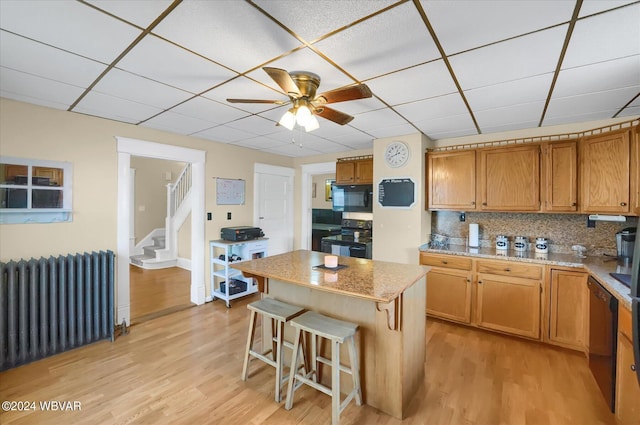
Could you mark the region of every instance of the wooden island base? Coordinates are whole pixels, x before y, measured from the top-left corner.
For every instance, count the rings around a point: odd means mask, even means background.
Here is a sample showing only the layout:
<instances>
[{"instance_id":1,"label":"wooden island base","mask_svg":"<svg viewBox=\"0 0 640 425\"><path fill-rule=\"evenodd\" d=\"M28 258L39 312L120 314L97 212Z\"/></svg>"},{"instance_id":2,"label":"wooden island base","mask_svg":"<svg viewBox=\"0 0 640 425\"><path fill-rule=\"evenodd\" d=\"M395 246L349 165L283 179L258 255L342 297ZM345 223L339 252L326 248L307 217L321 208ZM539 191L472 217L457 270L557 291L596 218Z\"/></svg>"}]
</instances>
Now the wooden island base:
<instances>
[{"instance_id":1,"label":"wooden island base","mask_svg":"<svg viewBox=\"0 0 640 425\"><path fill-rule=\"evenodd\" d=\"M389 316L387 310L381 309L377 302L313 289L269 278L263 295L292 303L335 318L355 323L360 326L356 339L361 368L360 374L364 402L398 419L404 419L410 401L424 380L425 354L426 347L425 336L425 277L419 280L400 295L401 312L394 312L399 319L397 331L389 329ZM352 382L349 375L343 374L341 380L341 393L346 394L352 390ZM330 380L330 367L325 367L320 370L323 384L328 384ZM349 359L346 347L342 347L341 361L347 365ZM270 329L264 329L263 341L270 341ZM293 339L292 333L287 335L288 341ZM328 357L329 345L325 343Z\"/></svg>"}]
</instances>

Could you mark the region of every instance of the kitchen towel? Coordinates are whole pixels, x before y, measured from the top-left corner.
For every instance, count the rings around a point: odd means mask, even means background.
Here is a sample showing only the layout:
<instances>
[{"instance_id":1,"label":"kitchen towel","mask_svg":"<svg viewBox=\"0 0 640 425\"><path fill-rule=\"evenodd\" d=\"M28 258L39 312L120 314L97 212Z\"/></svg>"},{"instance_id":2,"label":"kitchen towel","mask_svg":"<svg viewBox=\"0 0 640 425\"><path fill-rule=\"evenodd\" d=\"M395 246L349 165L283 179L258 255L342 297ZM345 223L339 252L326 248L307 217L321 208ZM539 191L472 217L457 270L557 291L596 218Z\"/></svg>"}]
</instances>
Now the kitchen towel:
<instances>
[{"instance_id":1,"label":"kitchen towel","mask_svg":"<svg viewBox=\"0 0 640 425\"><path fill-rule=\"evenodd\" d=\"M470 247L477 248L479 245L479 225L476 223L470 223L469 226L469 241L468 243Z\"/></svg>"}]
</instances>

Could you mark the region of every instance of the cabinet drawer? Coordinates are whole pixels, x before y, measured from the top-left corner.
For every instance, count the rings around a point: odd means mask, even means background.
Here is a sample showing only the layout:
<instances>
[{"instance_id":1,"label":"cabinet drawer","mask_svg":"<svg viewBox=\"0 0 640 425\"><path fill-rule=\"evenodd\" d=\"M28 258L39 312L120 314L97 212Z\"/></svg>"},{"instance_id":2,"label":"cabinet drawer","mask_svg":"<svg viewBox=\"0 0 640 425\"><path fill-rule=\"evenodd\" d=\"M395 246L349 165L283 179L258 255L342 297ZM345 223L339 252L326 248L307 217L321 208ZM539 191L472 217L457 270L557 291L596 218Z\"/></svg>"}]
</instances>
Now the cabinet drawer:
<instances>
[{"instance_id":1,"label":"cabinet drawer","mask_svg":"<svg viewBox=\"0 0 640 425\"><path fill-rule=\"evenodd\" d=\"M621 306L619 309L618 327L618 331L626 336L632 341L632 327L631 312L625 308Z\"/></svg>"},{"instance_id":2,"label":"cabinet drawer","mask_svg":"<svg viewBox=\"0 0 640 425\"><path fill-rule=\"evenodd\" d=\"M422 265L426 265L445 268L450 268L464 270L471 270L472 264L472 259L467 257L447 255L443 255L427 253L422 252L420 255L420 262Z\"/></svg>"},{"instance_id":3,"label":"cabinet drawer","mask_svg":"<svg viewBox=\"0 0 640 425\"><path fill-rule=\"evenodd\" d=\"M477 261L477 272L482 273L506 276L510 276L531 279L542 279L542 267L536 265L524 264L516 262L492 261Z\"/></svg>"}]
</instances>

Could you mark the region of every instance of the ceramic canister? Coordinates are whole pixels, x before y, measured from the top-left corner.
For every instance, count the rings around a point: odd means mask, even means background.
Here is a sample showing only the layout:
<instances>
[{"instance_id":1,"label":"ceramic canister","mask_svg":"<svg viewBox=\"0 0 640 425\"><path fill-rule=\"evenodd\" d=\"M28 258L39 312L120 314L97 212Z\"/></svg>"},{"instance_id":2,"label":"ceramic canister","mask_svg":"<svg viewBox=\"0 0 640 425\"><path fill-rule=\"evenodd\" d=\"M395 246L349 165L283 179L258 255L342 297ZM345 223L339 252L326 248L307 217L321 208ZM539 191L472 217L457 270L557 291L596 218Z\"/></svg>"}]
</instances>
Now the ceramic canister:
<instances>
[{"instance_id":1,"label":"ceramic canister","mask_svg":"<svg viewBox=\"0 0 640 425\"><path fill-rule=\"evenodd\" d=\"M542 237L537 237L535 243L535 252L540 253L548 253L548 241L546 238Z\"/></svg>"},{"instance_id":2,"label":"ceramic canister","mask_svg":"<svg viewBox=\"0 0 640 425\"><path fill-rule=\"evenodd\" d=\"M523 236L516 236L514 242L514 250L519 252L526 251L528 243L527 237Z\"/></svg>"},{"instance_id":3,"label":"ceramic canister","mask_svg":"<svg viewBox=\"0 0 640 425\"><path fill-rule=\"evenodd\" d=\"M508 248L508 237L503 235L500 235L496 236L496 249L499 250L507 250Z\"/></svg>"}]
</instances>

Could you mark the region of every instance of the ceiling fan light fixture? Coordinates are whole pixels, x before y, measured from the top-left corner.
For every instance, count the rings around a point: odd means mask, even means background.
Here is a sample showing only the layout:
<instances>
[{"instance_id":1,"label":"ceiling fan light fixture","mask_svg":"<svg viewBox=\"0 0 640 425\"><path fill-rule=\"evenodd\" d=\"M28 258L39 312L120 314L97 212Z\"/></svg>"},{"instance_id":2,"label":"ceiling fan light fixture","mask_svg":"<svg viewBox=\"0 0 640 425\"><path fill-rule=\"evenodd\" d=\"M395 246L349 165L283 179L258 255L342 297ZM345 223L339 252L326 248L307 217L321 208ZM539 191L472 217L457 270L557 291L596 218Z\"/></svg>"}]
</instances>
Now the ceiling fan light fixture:
<instances>
[{"instance_id":1,"label":"ceiling fan light fixture","mask_svg":"<svg viewBox=\"0 0 640 425\"><path fill-rule=\"evenodd\" d=\"M303 104L299 106L298 107L296 113L296 120L297 124L303 127L305 127L309 122L312 116L312 114L309 108L309 107L304 104Z\"/></svg>"},{"instance_id":2,"label":"ceiling fan light fixture","mask_svg":"<svg viewBox=\"0 0 640 425\"><path fill-rule=\"evenodd\" d=\"M308 122L305 126L305 130L306 132L310 132L319 128L319 123L317 119L314 115L311 115Z\"/></svg>"},{"instance_id":3,"label":"ceiling fan light fixture","mask_svg":"<svg viewBox=\"0 0 640 425\"><path fill-rule=\"evenodd\" d=\"M283 115L279 121L279 124L288 129L289 130L293 130L296 121L296 117L293 112L294 112L294 108L291 108Z\"/></svg>"}]
</instances>

